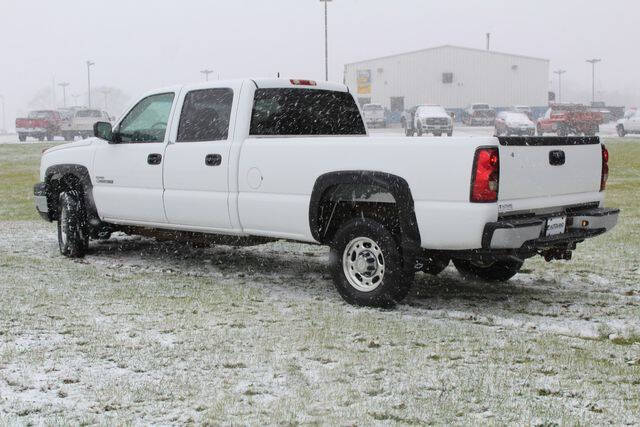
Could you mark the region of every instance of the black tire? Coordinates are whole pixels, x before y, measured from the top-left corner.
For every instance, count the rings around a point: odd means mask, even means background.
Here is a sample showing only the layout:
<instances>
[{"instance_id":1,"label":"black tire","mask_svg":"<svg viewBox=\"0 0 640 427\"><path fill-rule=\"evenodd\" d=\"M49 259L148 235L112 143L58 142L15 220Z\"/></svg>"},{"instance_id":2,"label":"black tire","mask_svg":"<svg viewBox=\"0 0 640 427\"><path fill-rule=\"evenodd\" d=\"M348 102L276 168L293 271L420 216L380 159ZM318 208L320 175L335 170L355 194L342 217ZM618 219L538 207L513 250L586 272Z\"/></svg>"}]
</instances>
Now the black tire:
<instances>
[{"instance_id":1,"label":"black tire","mask_svg":"<svg viewBox=\"0 0 640 427\"><path fill-rule=\"evenodd\" d=\"M423 135L423 133L422 126L420 122L418 122L417 127L417 136L419 136L419 137Z\"/></svg>"},{"instance_id":2,"label":"black tire","mask_svg":"<svg viewBox=\"0 0 640 427\"><path fill-rule=\"evenodd\" d=\"M36 139L39 139L37 140L41 142L45 139L44 138L43 136L40 136Z\"/></svg>"},{"instance_id":3,"label":"black tire","mask_svg":"<svg viewBox=\"0 0 640 427\"><path fill-rule=\"evenodd\" d=\"M623 125L618 125L616 128L618 136L620 137L624 137L626 136L626 132Z\"/></svg>"},{"instance_id":4,"label":"black tire","mask_svg":"<svg viewBox=\"0 0 640 427\"><path fill-rule=\"evenodd\" d=\"M47 134L46 137L47 141L53 141L54 137L52 134Z\"/></svg>"},{"instance_id":5,"label":"black tire","mask_svg":"<svg viewBox=\"0 0 640 427\"><path fill-rule=\"evenodd\" d=\"M448 132L447 135L449 137L451 137L453 134L453 132Z\"/></svg>"},{"instance_id":6,"label":"black tire","mask_svg":"<svg viewBox=\"0 0 640 427\"><path fill-rule=\"evenodd\" d=\"M436 137L439 137L443 134L441 133L437 133L435 131L433 135Z\"/></svg>"},{"instance_id":7,"label":"black tire","mask_svg":"<svg viewBox=\"0 0 640 427\"><path fill-rule=\"evenodd\" d=\"M497 261L485 267L481 267L474 264L468 260L454 259L453 262L456 268L463 277L474 279L480 278L486 281L495 282L502 282L507 281L517 274L523 265L523 261L514 260L512 259Z\"/></svg>"},{"instance_id":8,"label":"black tire","mask_svg":"<svg viewBox=\"0 0 640 427\"><path fill-rule=\"evenodd\" d=\"M412 137L414 135L414 131L412 129L408 128L406 128L405 131L405 135L408 137Z\"/></svg>"},{"instance_id":9,"label":"black tire","mask_svg":"<svg viewBox=\"0 0 640 427\"><path fill-rule=\"evenodd\" d=\"M342 225L335 235L332 241L330 254L332 277L337 290L345 301L354 305L387 308L392 307L406 296L412 284L413 272L409 273L403 266L403 261L398 243L390 232L382 224L367 218L357 218L349 221ZM364 269L374 272L358 272L358 263ZM361 252L357 253L359 247ZM346 272L350 269L351 273Z\"/></svg>"},{"instance_id":10,"label":"black tire","mask_svg":"<svg viewBox=\"0 0 640 427\"><path fill-rule=\"evenodd\" d=\"M18 138L20 142L25 142L27 137L25 134L20 134L19 133Z\"/></svg>"},{"instance_id":11,"label":"black tire","mask_svg":"<svg viewBox=\"0 0 640 427\"><path fill-rule=\"evenodd\" d=\"M563 127L559 127L557 131L557 135L560 137L566 137L569 135L569 131Z\"/></svg>"},{"instance_id":12,"label":"black tire","mask_svg":"<svg viewBox=\"0 0 640 427\"><path fill-rule=\"evenodd\" d=\"M88 233L86 219L86 214L83 206L83 202L76 191L61 193L59 197L59 207L57 227L59 248L62 255L72 258L82 258L86 254L88 247Z\"/></svg>"}]
</instances>

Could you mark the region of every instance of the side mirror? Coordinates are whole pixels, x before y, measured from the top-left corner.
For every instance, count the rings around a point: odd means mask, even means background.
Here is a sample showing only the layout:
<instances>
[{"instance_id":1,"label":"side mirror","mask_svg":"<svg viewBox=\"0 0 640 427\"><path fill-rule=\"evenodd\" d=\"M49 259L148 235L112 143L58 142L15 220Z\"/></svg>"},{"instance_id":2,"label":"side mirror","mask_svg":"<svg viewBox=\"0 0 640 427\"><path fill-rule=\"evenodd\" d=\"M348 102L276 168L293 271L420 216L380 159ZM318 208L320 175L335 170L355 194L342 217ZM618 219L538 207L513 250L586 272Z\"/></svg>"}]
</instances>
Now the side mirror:
<instances>
[{"instance_id":1,"label":"side mirror","mask_svg":"<svg viewBox=\"0 0 640 427\"><path fill-rule=\"evenodd\" d=\"M99 122L94 123L93 129L94 131L94 136L107 141L110 143L114 142L112 126L110 122Z\"/></svg>"}]
</instances>

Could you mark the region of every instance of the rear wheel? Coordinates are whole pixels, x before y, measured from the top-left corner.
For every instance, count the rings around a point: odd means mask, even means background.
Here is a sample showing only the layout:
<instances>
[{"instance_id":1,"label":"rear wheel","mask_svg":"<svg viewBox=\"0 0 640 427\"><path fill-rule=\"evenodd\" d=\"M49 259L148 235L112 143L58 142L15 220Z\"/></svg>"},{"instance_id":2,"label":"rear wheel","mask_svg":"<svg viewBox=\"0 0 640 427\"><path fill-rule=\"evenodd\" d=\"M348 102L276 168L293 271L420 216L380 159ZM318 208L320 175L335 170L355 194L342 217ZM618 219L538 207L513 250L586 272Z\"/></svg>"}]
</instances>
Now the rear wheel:
<instances>
[{"instance_id":1,"label":"rear wheel","mask_svg":"<svg viewBox=\"0 0 640 427\"><path fill-rule=\"evenodd\" d=\"M619 137L624 137L626 134L626 132L623 125L618 125L616 129Z\"/></svg>"},{"instance_id":2,"label":"rear wheel","mask_svg":"<svg viewBox=\"0 0 640 427\"><path fill-rule=\"evenodd\" d=\"M474 263L470 260L454 259L453 262L457 270L466 278L479 278L488 281L496 282L507 281L517 274L523 265L523 261L511 259L497 261L487 265L482 266Z\"/></svg>"},{"instance_id":3,"label":"rear wheel","mask_svg":"<svg viewBox=\"0 0 640 427\"><path fill-rule=\"evenodd\" d=\"M448 132L447 135L449 137L451 137L453 134L453 132Z\"/></svg>"},{"instance_id":4,"label":"rear wheel","mask_svg":"<svg viewBox=\"0 0 640 427\"><path fill-rule=\"evenodd\" d=\"M24 134L19 134L18 137L19 141L22 142L26 141L27 136Z\"/></svg>"},{"instance_id":5,"label":"rear wheel","mask_svg":"<svg viewBox=\"0 0 640 427\"><path fill-rule=\"evenodd\" d=\"M62 255L73 258L80 258L84 256L88 248L88 233L86 221L86 216L81 198L76 191L61 193L59 199L58 232L58 238L59 248Z\"/></svg>"},{"instance_id":6,"label":"rear wheel","mask_svg":"<svg viewBox=\"0 0 640 427\"><path fill-rule=\"evenodd\" d=\"M380 307L391 307L405 297L410 289L412 276L403 269L401 252L398 244L391 233L381 224L367 218L350 220L340 227L333 239L331 246L331 265L333 280L336 288L344 300L351 304L363 306Z\"/></svg>"},{"instance_id":7,"label":"rear wheel","mask_svg":"<svg viewBox=\"0 0 640 427\"><path fill-rule=\"evenodd\" d=\"M437 133L434 133L435 138L436 137L439 137L443 134L439 132L435 132Z\"/></svg>"}]
</instances>

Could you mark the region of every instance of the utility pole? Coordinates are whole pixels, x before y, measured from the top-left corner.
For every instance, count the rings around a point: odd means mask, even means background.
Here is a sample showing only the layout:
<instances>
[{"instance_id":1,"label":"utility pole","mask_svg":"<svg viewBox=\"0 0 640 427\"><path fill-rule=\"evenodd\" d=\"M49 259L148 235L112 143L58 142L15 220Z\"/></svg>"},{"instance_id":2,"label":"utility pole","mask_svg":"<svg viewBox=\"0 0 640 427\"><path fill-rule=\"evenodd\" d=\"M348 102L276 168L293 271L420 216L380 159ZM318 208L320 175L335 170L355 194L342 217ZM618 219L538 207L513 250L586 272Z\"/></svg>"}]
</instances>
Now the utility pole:
<instances>
[{"instance_id":1,"label":"utility pole","mask_svg":"<svg viewBox=\"0 0 640 427\"><path fill-rule=\"evenodd\" d=\"M489 51L490 49L490 41L491 33L487 32L489 33L486 33L486 50Z\"/></svg>"},{"instance_id":2,"label":"utility pole","mask_svg":"<svg viewBox=\"0 0 640 427\"><path fill-rule=\"evenodd\" d=\"M5 111L5 100L4 95L0 94L0 98L2 101L2 126L0 134L1 133L5 133L7 132L6 130Z\"/></svg>"},{"instance_id":3,"label":"utility pole","mask_svg":"<svg viewBox=\"0 0 640 427\"><path fill-rule=\"evenodd\" d=\"M328 6L328 2L333 0L321 0L319 1L324 2L324 19L325 41L325 80L329 81L328 76Z\"/></svg>"},{"instance_id":4,"label":"utility pole","mask_svg":"<svg viewBox=\"0 0 640 427\"><path fill-rule=\"evenodd\" d=\"M555 71L553 71L553 72L558 75L558 83L559 87L558 96L558 102L561 103L562 101L562 76L565 72L566 74L566 70L559 69Z\"/></svg>"},{"instance_id":5,"label":"utility pole","mask_svg":"<svg viewBox=\"0 0 640 427\"><path fill-rule=\"evenodd\" d=\"M209 69L205 69L199 72L205 75L205 81L208 81L208 78L209 74L213 73L214 71Z\"/></svg>"},{"instance_id":6,"label":"utility pole","mask_svg":"<svg viewBox=\"0 0 640 427\"><path fill-rule=\"evenodd\" d=\"M110 90L106 88L99 91L104 95L104 108L105 112L108 112L107 98L110 93Z\"/></svg>"},{"instance_id":7,"label":"utility pole","mask_svg":"<svg viewBox=\"0 0 640 427\"><path fill-rule=\"evenodd\" d=\"M63 107L66 107L66 87L70 85L69 84L68 82L62 82L58 84L58 85L62 87L63 97Z\"/></svg>"},{"instance_id":8,"label":"utility pole","mask_svg":"<svg viewBox=\"0 0 640 427\"><path fill-rule=\"evenodd\" d=\"M88 96L88 106L90 109L91 105L91 88L90 71L90 67L96 64L93 61L89 60L86 61L87 68Z\"/></svg>"},{"instance_id":9,"label":"utility pole","mask_svg":"<svg viewBox=\"0 0 640 427\"><path fill-rule=\"evenodd\" d=\"M592 67L592 105L595 101L595 65L600 62L601 62L601 59L595 58L593 59L586 60L587 63L591 63Z\"/></svg>"}]
</instances>

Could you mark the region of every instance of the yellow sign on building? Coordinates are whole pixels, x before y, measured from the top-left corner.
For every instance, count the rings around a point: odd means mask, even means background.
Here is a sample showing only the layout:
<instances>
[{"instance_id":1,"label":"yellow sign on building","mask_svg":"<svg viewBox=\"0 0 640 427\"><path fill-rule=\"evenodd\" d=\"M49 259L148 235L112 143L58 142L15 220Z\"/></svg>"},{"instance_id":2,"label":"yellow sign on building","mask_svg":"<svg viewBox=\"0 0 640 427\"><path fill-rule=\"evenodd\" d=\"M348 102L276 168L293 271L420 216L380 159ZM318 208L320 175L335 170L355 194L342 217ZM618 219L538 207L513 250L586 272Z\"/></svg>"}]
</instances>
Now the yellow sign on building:
<instances>
[{"instance_id":1,"label":"yellow sign on building","mask_svg":"<svg viewBox=\"0 0 640 427\"><path fill-rule=\"evenodd\" d=\"M357 94L371 94L371 70L357 70L357 87L358 85Z\"/></svg>"}]
</instances>

